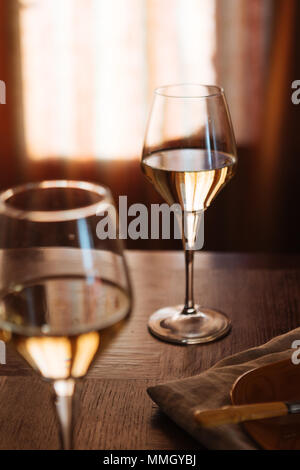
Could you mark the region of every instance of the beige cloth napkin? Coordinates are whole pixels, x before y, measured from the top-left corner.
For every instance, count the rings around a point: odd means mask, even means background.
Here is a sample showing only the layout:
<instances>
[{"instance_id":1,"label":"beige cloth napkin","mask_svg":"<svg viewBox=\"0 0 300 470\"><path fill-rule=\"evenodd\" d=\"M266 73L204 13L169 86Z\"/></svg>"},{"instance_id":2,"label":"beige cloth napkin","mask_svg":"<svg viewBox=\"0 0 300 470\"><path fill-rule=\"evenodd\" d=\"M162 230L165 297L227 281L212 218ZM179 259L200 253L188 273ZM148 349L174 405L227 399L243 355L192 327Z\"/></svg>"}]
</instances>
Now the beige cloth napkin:
<instances>
[{"instance_id":1,"label":"beige cloth napkin","mask_svg":"<svg viewBox=\"0 0 300 470\"><path fill-rule=\"evenodd\" d=\"M222 360L210 369L197 376L148 388L149 395L169 417L207 448L217 450L253 450L258 449L257 445L243 430L242 425L228 425L216 428L204 429L198 426L193 417L194 409L210 409L230 405L230 394L231 388L236 379L244 373L260 366L286 359L292 356L291 346L294 340L300 340L300 327L281 336L275 338L262 346L247 350Z\"/></svg>"}]
</instances>

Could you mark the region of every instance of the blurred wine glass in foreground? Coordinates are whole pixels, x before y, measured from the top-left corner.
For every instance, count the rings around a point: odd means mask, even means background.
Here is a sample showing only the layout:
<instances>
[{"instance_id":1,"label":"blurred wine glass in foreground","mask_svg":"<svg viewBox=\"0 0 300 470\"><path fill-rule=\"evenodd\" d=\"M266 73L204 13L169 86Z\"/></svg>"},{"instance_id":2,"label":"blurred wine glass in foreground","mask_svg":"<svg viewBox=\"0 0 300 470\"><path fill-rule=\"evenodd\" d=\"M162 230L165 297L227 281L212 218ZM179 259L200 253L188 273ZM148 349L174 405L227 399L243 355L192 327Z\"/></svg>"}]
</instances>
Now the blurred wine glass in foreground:
<instances>
[{"instance_id":1,"label":"blurred wine glass in foreground","mask_svg":"<svg viewBox=\"0 0 300 470\"><path fill-rule=\"evenodd\" d=\"M193 288L193 264L197 235L204 212L210 205L219 192L232 177L237 163L236 146L229 113L223 90L216 86L188 85L174 85L158 88L156 91L146 133L142 159L142 169L148 179L169 205L180 204L183 224L183 244L185 251L186 273L186 292L184 305L171 306L160 309L149 318L149 329L154 335L165 341L187 344L202 343L212 341L226 334L230 328L230 321L224 314L195 304Z\"/></svg>"},{"instance_id":2,"label":"blurred wine glass in foreground","mask_svg":"<svg viewBox=\"0 0 300 470\"><path fill-rule=\"evenodd\" d=\"M100 240L96 234L100 213L110 217L113 203L110 193L106 188L86 182L62 181L47 181L22 186L7 190L0 195L0 241L1 255L0 327L6 340L12 343L20 355L45 378L53 382L56 398L57 410L61 426L62 444L65 450L72 448L72 400L76 379L84 377L98 351L102 351L120 329L128 316L131 304L130 285L122 248L118 240ZM110 224L116 223L112 217Z\"/></svg>"}]
</instances>

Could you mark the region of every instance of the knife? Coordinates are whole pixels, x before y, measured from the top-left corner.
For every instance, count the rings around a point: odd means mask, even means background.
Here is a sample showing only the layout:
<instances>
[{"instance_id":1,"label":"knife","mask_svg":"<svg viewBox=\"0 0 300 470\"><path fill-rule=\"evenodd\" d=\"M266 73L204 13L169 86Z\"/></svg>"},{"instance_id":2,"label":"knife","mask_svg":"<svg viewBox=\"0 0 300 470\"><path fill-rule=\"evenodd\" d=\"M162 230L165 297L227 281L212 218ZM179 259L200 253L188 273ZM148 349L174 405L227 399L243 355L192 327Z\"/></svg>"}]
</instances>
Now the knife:
<instances>
[{"instance_id":1,"label":"knife","mask_svg":"<svg viewBox=\"0 0 300 470\"><path fill-rule=\"evenodd\" d=\"M247 421L251 421L278 417L287 415L300 413L300 403L276 402L270 402L268 403L263 403L234 406L227 406L219 409L203 410L195 410L194 415L195 419L201 426L206 428L219 426L227 424L240 423Z\"/></svg>"}]
</instances>

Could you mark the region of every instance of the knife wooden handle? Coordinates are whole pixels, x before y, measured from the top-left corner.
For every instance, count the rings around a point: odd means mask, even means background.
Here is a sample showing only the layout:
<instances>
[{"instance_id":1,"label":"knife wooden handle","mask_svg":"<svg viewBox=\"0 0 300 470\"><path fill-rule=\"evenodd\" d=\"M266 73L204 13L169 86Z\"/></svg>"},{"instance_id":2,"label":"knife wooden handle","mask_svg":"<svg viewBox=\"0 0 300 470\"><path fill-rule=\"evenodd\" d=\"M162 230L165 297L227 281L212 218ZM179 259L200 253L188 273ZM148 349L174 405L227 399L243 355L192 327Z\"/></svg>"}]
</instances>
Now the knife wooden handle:
<instances>
[{"instance_id":1,"label":"knife wooden handle","mask_svg":"<svg viewBox=\"0 0 300 470\"><path fill-rule=\"evenodd\" d=\"M220 426L226 424L238 423L255 420L277 417L287 415L288 411L287 405L283 402L273 402L269 403L265 403L234 406L229 406L218 409L208 410L197 410L194 414L196 420L202 427L211 427Z\"/></svg>"}]
</instances>

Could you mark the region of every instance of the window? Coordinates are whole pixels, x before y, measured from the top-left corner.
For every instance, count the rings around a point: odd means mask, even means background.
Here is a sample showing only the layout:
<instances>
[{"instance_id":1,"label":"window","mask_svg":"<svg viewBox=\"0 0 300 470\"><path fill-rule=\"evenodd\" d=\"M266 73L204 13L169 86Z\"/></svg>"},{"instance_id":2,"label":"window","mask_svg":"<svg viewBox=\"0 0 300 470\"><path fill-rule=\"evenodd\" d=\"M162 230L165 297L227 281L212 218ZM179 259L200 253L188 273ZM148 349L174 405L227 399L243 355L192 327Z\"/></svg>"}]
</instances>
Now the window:
<instances>
[{"instance_id":1,"label":"window","mask_svg":"<svg viewBox=\"0 0 300 470\"><path fill-rule=\"evenodd\" d=\"M258 38L253 46L262 48L257 35L264 13L258 5L266 2L235 0L20 0L21 59L25 140L28 156L34 160L58 155L67 158L91 158L114 159L135 158L140 155L146 120L153 90L157 86L178 82L220 83L228 85L230 104L238 139L246 140L250 137L248 108L248 125L240 107L245 105L245 96L250 91L257 90L248 103L254 114L260 78L261 59L263 55L252 57L254 49L250 47L249 33ZM249 54L249 68L256 64L256 75L248 88L249 71L242 67L238 54ZM243 18L243 11L248 8L253 12L250 16L248 30ZM246 34L248 43L244 44Z\"/></svg>"}]
</instances>

